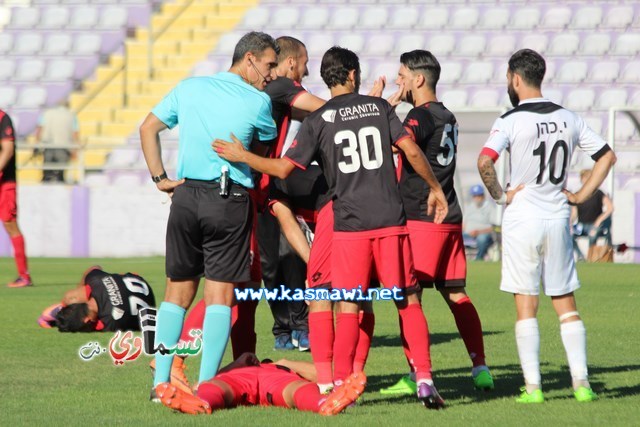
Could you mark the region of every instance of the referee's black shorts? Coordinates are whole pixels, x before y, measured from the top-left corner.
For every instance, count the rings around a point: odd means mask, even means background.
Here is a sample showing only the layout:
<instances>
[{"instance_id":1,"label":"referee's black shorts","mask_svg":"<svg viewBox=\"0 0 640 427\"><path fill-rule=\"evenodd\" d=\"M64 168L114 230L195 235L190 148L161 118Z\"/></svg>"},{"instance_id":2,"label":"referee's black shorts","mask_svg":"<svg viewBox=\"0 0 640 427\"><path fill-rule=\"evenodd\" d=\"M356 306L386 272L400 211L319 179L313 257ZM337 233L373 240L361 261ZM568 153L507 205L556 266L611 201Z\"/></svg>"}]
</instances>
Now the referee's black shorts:
<instances>
[{"instance_id":1,"label":"referee's black shorts","mask_svg":"<svg viewBox=\"0 0 640 427\"><path fill-rule=\"evenodd\" d=\"M209 280L238 283L250 280L250 236L252 225L252 215L251 202L247 189L232 182L228 197L221 197L219 183L186 179L185 183L177 187L174 192L168 221L166 239L166 276L174 280L184 280L204 275Z\"/></svg>"}]
</instances>

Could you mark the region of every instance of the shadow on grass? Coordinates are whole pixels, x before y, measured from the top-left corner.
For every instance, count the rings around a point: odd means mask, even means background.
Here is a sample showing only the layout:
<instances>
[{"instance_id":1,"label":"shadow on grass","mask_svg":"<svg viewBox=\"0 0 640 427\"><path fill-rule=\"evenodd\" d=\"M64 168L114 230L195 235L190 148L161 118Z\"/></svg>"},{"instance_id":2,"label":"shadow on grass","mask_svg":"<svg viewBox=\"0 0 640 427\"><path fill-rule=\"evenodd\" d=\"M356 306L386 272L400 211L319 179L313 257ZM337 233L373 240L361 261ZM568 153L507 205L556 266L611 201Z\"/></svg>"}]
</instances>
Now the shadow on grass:
<instances>
[{"instance_id":1,"label":"shadow on grass","mask_svg":"<svg viewBox=\"0 0 640 427\"><path fill-rule=\"evenodd\" d=\"M494 377L496 389L490 392L479 392L474 390L469 368L460 368L439 370L435 371L435 377L438 390L445 399L451 401L457 401L454 406L465 405L499 399L516 397L519 392L519 388L524 384L520 366L516 364L492 366L491 370ZM640 395L640 383L633 386L613 388L608 389L603 377L610 373L634 372L633 376L637 377L640 372L640 365L623 365L604 367L590 367L590 382L593 389L605 399L620 398ZM547 392L560 390L565 392L570 399L571 380L568 368L549 370L549 364L541 363L543 390ZM368 390L376 394L380 388L388 387L393 384L400 378L396 375L373 375L368 378ZM367 397L364 403L369 402L373 403L380 402L403 404L415 404L416 400L414 396L383 396L374 394Z\"/></svg>"},{"instance_id":2,"label":"shadow on grass","mask_svg":"<svg viewBox=\"0 0 640 427\"><path fill-rule=\"evenodd\" d=\"M399 335L373 335L371 347L393 347L401 349L401 341ZM459 333L455 332L456 333L430 333L430 342L432 346L435 345L442 344L461 339ZM483 335L484 337L492 335L496 335L506 333L503 331L483 331Z\"/></svg>"}]
</instances>

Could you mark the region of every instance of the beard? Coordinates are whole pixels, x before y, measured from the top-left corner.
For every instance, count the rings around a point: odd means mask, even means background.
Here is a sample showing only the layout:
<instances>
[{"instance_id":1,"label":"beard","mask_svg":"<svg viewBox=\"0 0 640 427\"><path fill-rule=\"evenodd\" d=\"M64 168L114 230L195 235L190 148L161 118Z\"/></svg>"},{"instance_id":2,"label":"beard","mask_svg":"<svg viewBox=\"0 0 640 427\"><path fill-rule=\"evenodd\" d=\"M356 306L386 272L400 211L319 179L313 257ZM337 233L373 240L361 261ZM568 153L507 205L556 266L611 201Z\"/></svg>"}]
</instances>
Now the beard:
<instances>
[{"instance_id":1,"label":"beard","mask_svg":"<svg viewBox=\"0 0 640 427\"><path fill-rule=\"evenodd\" d=\"M405 93L405 95L402 100L412 105L414 105L414 99L413 94L411 90L407 90Z\"/></svg>"},{"instance_id":2,"label":"beard","mask_svg":"<svg viewBox=\"0 0 640 427\"><path fill-rule=\"evenodd\" d=\"M514 88L512 84L509 84L507 90L510 101L513 107L517 107L519 104L519 97Z\"/></svg>"}]
</instances>

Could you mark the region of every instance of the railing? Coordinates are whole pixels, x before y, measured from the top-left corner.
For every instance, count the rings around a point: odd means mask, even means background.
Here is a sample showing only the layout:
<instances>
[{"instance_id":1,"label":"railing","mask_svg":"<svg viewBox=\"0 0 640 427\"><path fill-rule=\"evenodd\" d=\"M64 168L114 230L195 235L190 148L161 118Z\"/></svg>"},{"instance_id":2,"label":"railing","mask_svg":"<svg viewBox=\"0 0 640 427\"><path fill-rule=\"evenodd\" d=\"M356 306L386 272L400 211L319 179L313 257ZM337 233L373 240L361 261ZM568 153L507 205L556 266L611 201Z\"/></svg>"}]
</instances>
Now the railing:
<instances>
[{"instance_id":1,"label":"railing","mask_svg":"<svg viewBox=\"0 0 640 427\"><path fill-rule=\"evenodd\" d=\"M634 124L637 132L640 134L640 123L636 117L631 114L633 112L640 112L640 106L620 106L618 107L611 107L609 110L609 115L608 142L609 146L615 151L619 152L622 151L635 152L640 151L640 146L626 146L616 149L615 143L616 113L621 112L627 114ZM614 184L614 180L615 164L611 169L610 173L607 178L607 189L610 197L613 199L615 185Z\"/></svg>"}]
</instances>

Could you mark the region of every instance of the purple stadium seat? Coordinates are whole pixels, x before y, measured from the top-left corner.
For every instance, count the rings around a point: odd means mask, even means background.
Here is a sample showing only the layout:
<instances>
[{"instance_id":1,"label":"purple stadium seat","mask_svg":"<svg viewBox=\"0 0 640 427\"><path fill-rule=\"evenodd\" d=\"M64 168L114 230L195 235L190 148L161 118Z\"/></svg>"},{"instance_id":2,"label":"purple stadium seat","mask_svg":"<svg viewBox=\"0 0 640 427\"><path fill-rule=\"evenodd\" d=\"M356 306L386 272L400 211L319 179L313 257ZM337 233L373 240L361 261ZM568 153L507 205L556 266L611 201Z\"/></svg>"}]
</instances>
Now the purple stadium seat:
<instances>
[{"instance_id":1,"label":"purple stadium seat","mask_svg":"<svg viewBox=\"0 0 640 427\"><path fill-rule=\"evenodd\" d=\"M374 34L369 37L367 37L366 44L364 51L367 55L374 56L386 56L390 54L390 52L394 51L394 46L395 40L393 35L382 32ZM358 52L358 49L353 51Z\"/></svg>"},{"instance_id":2,"label":"purple stadium seat","mask_svg":"<svg viewBox=\"0 0 640 427\"><path fill-rule=\"evenodd\" d=\"M41 59L26 59L19 63L15 74L14 81L18 81L31 82L39 80L44 74L46 66L46 62Z\"/></svg>"},{"instance_id":3,"label":"purple stadium seat","mask_svg":"<svg viewBox=\"0 0 640 427\"><path fill-rule=\"evenodd\" d=\"M603 110L607 110L612 107L616 107L625 106L627 101L628 93L627 89L615 88L613 89L607 89L600 93L597 100L597 109Z\"/></svg>"},{"instance_id":4,"label":"purple stadium seat","mask_svg":"<svg viewBox=\"0 0 640 427\"><path fill-rule=\"evenodd\" d=\"M256 8L249 10L245 15L243 19L238 28L249 31L256 30L260 30L268 23L270 15L270 9L265 7L256 7Z\"/></svg>"},{"instance_id":5,"label":"purple stadium seat","mask_svg":"<svg viewBox=\"0 0 640 427\"><path fill-rule=\"evenodd\" d=\"M457 55L472 57L480 56L485 50L486 42L484 35L480 34L473 34L471 35L467 35L463 37L458 41L456 49L453 53Z\"/></svg>"},{"instance_id":6,"label":"purple stadium seat","mask_svg":"<svg viewBox=\"0 0 640 427\"><path fill-rule=\"evenodd\" d=\"M97 28L110 30L111 29L123 29L126 27L128 19L128 13L126 7L116 6L109 6L104 9L100 15L100 19Z\"/></svg>"},{"instance_id":7,"label":"purple stadium seat","mask_svg":"<svg viewBox=\"0 0 640 427\"><path fill-rule=\"evenodd\" d=\"M466 108L468 95L466 90L450 90L445 92L444 92L440 100L448 109L456 110L457 109Z\"/></svg>"},{"instance_id":8,"label":"purple stadium seat","mask_svg":"<svg viewBox=\"0 0 640 427\"><path fill-rule=\"evenodd\" d=\"M487 10L483 12L480 22L476 28L486 30L500 30L508 27L510 15L509 9L504 7L495 7Z\"/></svg>"},{"instance_id":9,"label":"purple stadium seat","mask_svg":"<svg viewBox=\"0 0 640 427\"><path fill-rule=\"evenodd\" d=\"M592 5L582 7L576 11L570 24L570 28L577 29L594 29L598 27L602 21L603 13L601 7L597 6L590 6Z\"/></svg>"},{"instance_id":10,"label":"purple stadium seat","mask_svg":"<svg viewBox=\"0 0 640 427\"><path fill-rule=\"evenodd\" d=\"M0 108L6 108L6 106L13 105L17 97L17 91L15 87L5 86L0 86Z\"/></svg>"},{"instance_id":11,"label":"purple stadium seat","mask_svg":"<svg viewBox=\"0 0 640 427\"><path fill-rule=\"evenodd\" d=\"M43 41L43 36L39 33L20 33L15 42L14 48L12 54L26 56L35 55L42 49Z\"/></svg>"},{"instance_id":12,"label":"purple stadium seat","mask_svg":"<svg viewBox=\"0 0 640 427\"><path fill-rule=\"evenodd\" d=\"M616 61L603 61L595 64L594 65L588 79L590 82L599 83L610 83L616 80L618 77L620 69L620 64Z\"/></svg>"},{"instance_id":13,"label":"purple stadium seat","mask_svg":"<svg viewBox=\"0 0 640 427\"><path fill-rule=\"evenodd\" d=\"M436 7L424 6L422 14L417 29L427 30L431 31L441 29L446 27L448 23L449 16L449 12L448 8L444 7Z\"/></svg>"},{"instance_id":14,"label":"purple stadium seat","mask_svg":"<svg viewBox=\"0 0 640 427\"><path fill-rule=\"evenodd\" d=\"M586 55L600 56L606 54L609 50L611 43L611 38L610 34L606 33L595 33L587 35L582 42L581 54Z\"/></svg>"},{"instance_id":15,"label":"purple stadium seat","mask_svg":"<svg viewBox=\"0 0 640 427\"><path fill-rule=\"evenodd\" d=\"M386 7L376 6L378 7L371 7L364 9L360 16L360 20L358 25L358 29L359 28L367 30L377 30L382 28L386 23L388 19L388 11Z\"/></svg>"},{"instance_id":16,"label":"purple stadium seat","mask_svg":"<svg viewBox=\"0 0 640 427\"><path fill-rule=\"evenodd\" d=\"M344 6L339 6L334 9L329 22L326 28L332 30L350 30L356 26L359 20L359 9L354 7Z\"/></svg>"},{"instance_id":17,"label":"purple stadium seat","mask_svg":"<svg viewBox=\"0 0 640 427\"><path fill-rule=\"evenodd\" d=\"M471 7L462 7L460 8L454 8L450 23L445 27L447 28L464 30L468 30L474 28L478 21L479 16L479 12L477 8Z\"/></svg>"},{"instance_id":18,"label":"purple stadium seat","mask_svg":"<svg viewBox=\"0 0 640 427\"><path fill-rule=\"evenodd\" d=\"M42 52L44 55L55 56L63 56L72 49L72 45L73 39L71 35L67 33L61 32L52 34L45 39L44 43L44 47Z\"/></svg>"},{"instance_id":19,"label":"purple stadium seat","mask_svg":"<svg viewBox=\"0 0 640 427\"><path fill-rule=\"evenodd\" d=\"M442 84L453 84L457 82L461 78L462 72L462 64L457 61L451 61L447 62L440 62L441 66L441 73L439 82Z\"/></svg>"},{"instance_id":20,"label":"purple stadium seat","mask_svg":"<svg viewBox=\"0 0 640 427\"><path fill-rule=\"evenodd\" d=\"M455 36L448 34L435 34L437 35L427 36L425 48L433 53L437 57L443 57L447 56L454 50L455 46L456 40Z\"/></svg>"},{"instance_id":21,"label":"purple stadium seat","mask_svg":"<svg viewBox=\"0 0 640 427\"><path fill-rule=\"evenodd\" d=\"M277 29L286 30L293 28L298 21L300 17L300 9L297 7L279 7L276 12L272 17L269 23L269 28Z\"/></svg>"},{"instance_id":22,"label":"purple stadium seat","mask_svg":"<svg viewBox=\"0 0 640 427\"><path fill-rule=\"evenodd\" d=\"M587 111L593 107L595 100L595 90L588 88L578 88L570 91L565 101L565 107L570 110L575 111Z\"/></svg>"},{"instance_id":23,"label":"purple stadium seat","mask_svg":"<svg viewBox=\"0 0 640 427\"><path fill-rule=\"evenodd\" d=\"M310 37L304 40L307 47L308 52L310 56L322 56L328 49L334 45L334 39L333 34L326 32L319 32L314 34Z\"/></svg>"},{"instance_id":24,"label":"purple stadium seat","mask_svg":"<svg viewBox=\"0 0 640 427\"><path fill-rule=\"evenodd\" d=\"M14 74L16 67L16 63L14 59L8 58L2 58L0 61L0 82L4 82L5 80L9 80ZM0 105L7 105L1 103Z\"/></svg>"},{"instance_id":25,"label":"purple stadium seat","mask_svg":"<svg viewBox=\"0 0 640 427\"><path fill-rule=\"evenodd\" d=\"M510 29L515 30L530 30L536 27L540 20L540 10L535 7L528 7L524 8L518 8L512 16L511 24L509 26Z\"/></svg>"},{"instance_id":26,"label":"purple stadium seat","mask_svg":"<svg viewBox=\"0 0 640 427\"><path fill-rule=\"evenodd\" d=\"M496 90L492 89L482 89L474 92L470 102L471 107L481 108L496 107L499 105L499 100L500 96Z\"/></svg>"},{"instance_id":27,"label":"purple stadium seat","mask_svg":"<svg viewBox=\"0 0 640 427\"><path fill-rule=\"evenodd\" d=\"M320 6L314 6L305 9L299 24L297 28L304 30L319 30L325 27L329 20L329 8Z\"/></svg>"},{"instance_id":28,"label":"purple stadium seat","mask_svg":"<svg viewBox=\"0 0 640 427\"><path fill-rule=\"evenodd\" d=\"M13 49L13 45L14 39L13 35L8 33L0 33L0 54L4 55L9 53Z\"/></svg>"},{"instance_id":29,"label":"purple stadium seat","mask_svg":"<svg viewBox=\"0 0 640 427\"><path fill-rule=\"evenodd\" d=\"M51 7L46 9L45 9L41 17L40 22L37 26L40 29L59 29L65 27L65 26L69 20L70 12L68 8L64 7Z\"/></svg>"},{"instance_id":30,"label":"purple stadium seat","mask_svg":"<svg viewBox=\"0 0 640 427\"><path fill-rule=\"evenodd\" d=\"M77 30L83 30L90 29L96 26L98 22L98 14L99 8L92 6L80 6L73 8L73 12L70 20L67 25L66 29Z\"/></svg>"},{"instance_id":31,"label":"purple stadium seat","mask_svg":"<svg viewBox=\"0 0 640 427\"><path fill-rule=\"evenodd\" d=\"M609 9L607 13L604 21L602 27L609 29L624 29L628 27L633 21L634 14L634 10L632 6L616 6Z\"/></svg>"},{"instance_id":32,"label":"purple stadium seat","mask_svg":"<svg viewBox=\"0 0 640 427\"><path fill-rule=\"evenodd\" d=\"M539 28L550 29L562 29L567 27L571 20L572 10L568 7L552 7L546 11L543 18L541 24L540 22Z\"/></svg>"},{"instance_id":33,"label":"purple stadium seat","mask_svg":"<svg viewBox=\"0 0 640 427\"><path fill-rule=\"evenodd\" d=\"M640 61L632 61L627 64L623 70L618 81L628 83L640 83Z\"/></svg>"},{"instance_id":34,"label":"purple stadium seat","mask_svg":"<svg viewBox=\"0 0 640 427\"><path fill-rule=\"evenodd\" d=\"M551 42L549 47L546 51L547 55L570 56L577 51L580 43L580 39L578 35L573 33L562 33L555 36Z\"/></svg>"},{"instance_id":35,"label":"purple stadium seat","mask_svg":"<svg viewBox=\"0 0 640 427\"><path fill-rule=\"evenodd\" d=\"M57 59L49 62L46 72L43 78L43 81L69 81L74 78L75 67L75 63L73 60L65 59Z\"/></svg>"},{"instance_id":36,"label":"purple stadium seat","mask_svg":"<svg viewBox=\"0 0 640 427\"><path fill-rule=\"evenodd\" d=\"M541 54L544 55L547 47L548 41L548 36L544 34L538 34L534 33L525 36L521 41L518 48L527 48L532 49Z\"/></svg>"},{"instance_id":37,"label":"purple stadium seat","mask_svg":"<svg viewBox=\"0 0 640 427\"><path fill-rule=\"evenodd\" d=\"M410 29L417 25L420 14L420 9L416 6L400 6L392 9L392 14L390 19L384 28L389 29L396 29L401 30L406 29Z\"/></svg>"},{"instance_id":38,"label":"purple stadium seat","mask_svg":"<svg viewBox=\"0 0 640 427\"><path fill-rule=\"evenodd\" d=\"M18 29L29 29L35 27L38 23L40 16L40 12L38 8L14 8L12 12L11 20L8 27Z\"/></svg>"},{"instance_id":39,"label":"purple stadium seat","mask_svg":"<svg viewBox=\"0 0 640 427\"><path fill-rule=\"evenodd\" d=\"M563 83L576 83L581 82L586 79L587 75L588 68L588 64L583 61L575 60L577 61L568 61L563 63L558 73L557 73L555 81Z\"/></svg>"},{"instance_id":40,"label":"purple stadium seat","mask_svg":"<svg viewBox=\"0 0 640 427\"><path fill-rule=\"evenodd\" d=\"M355 52L363 52L365 49L365 37L363 34L350 32L342 35L337 39L337 45L347 48Z\"/></svg>"},{"instance_id":41,"label":"purple stadium seat","mask_svg":"<svg viewBox=\"0 0 640 427\"><path fill-rule=\"evenodd\" d=\"M487 83L491 79L494 69L493 63L488 61L475 61L468 64L463 74L461 82L466 83L480 84Z\"/></svg>"},{"instance_id":42,"label":"purple stadium seat","mask_svg":"<svg viewBox=\"0 0 640 427\"><path fill-rule=\"evenodd\" d=\"M399 55L402 53L410 51L417 49L424 49L425 43L424 36L413 32L408 34L403 35L398 39L394 50L397 55Z\"/></svg>"},{"instance_id":43,"label":"purple stadium seat","mask_svg":"<svg viewBox=\"0 0 640 427\"><path fill-rule=\"evenodd\" d=\"M640 51L640 33L626 33L620 35L617 39L615 43L613 51L617 55L637 55Z\"/></svg>"},{"instance_id":44,"label":"purple stadium seat","mask_svg":"<svg viewBox=\"0 0 640 427\"><path fill-rule=\"evenodd\" d=\"M489 42L487 46L486 54L492 56L503 57L507 57L516 51L516 37L511 34L499 34L493 36Z\"/></svg>"},{"instance_id":45,"label":"purple stadium seat","mask_svg":"<svg viewBox=\"0 0 640 427\"><path fill-rule=\"evenodd\" d=\"M45 87L39 86L27 86L22 89L19 94L15 105L19 108L33 108L33 109L41 107L45 105L47 100L47 91Z\"/></svg>"}]
</instances>

